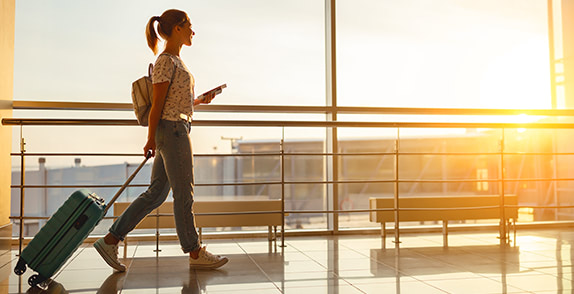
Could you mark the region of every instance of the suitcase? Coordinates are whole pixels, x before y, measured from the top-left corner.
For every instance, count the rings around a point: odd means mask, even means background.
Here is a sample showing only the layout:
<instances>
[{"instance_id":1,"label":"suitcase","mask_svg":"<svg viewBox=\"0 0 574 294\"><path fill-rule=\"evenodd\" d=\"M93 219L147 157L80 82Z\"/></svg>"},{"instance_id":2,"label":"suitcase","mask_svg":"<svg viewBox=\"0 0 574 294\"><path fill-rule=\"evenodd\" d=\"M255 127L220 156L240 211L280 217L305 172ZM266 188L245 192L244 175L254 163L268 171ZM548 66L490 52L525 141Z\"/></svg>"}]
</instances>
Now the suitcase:
<instances>
[{"instance_id":1,"label":"suitcase","mask_svg":"<svg viewBox=\"0 0 574 294\"><path fill-rule=\"evenodd\" d=\"M29 277L28 284L33 287L47 280L55 274L66 262L104 217L111 206L145 164L152 154L148 153L145 159L123 185L106 206L104 199L86 189L82 189L74 192L48 221L23 250L14 270L17 275L22 275L26 270L26 265L38 273Z\"/></svg>"}]
</instances>

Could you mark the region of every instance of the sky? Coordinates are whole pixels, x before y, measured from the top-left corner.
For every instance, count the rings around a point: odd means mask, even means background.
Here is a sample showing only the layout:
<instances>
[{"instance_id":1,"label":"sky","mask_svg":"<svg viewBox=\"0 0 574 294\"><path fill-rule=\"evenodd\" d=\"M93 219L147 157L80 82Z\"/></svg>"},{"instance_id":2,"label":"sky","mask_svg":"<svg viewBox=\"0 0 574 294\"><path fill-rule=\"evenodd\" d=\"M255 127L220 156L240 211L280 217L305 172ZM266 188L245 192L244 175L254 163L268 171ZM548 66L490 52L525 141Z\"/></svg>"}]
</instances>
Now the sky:
<instances>
[{"instance_id":1,"label":"sky","mask_svg":"<svg viewBox=\"0 0 574 294\"><path fill-rule=\"evenodd\" d=\"M324 1L308 0L112 1L16 1L16 22L14 100L105 102L130 103L131 82L146 73L147 65L155 59L145 40L145 25L150 17L170 8L177 8L188 12L196 32L193 45L182 50L182 58L195 76L197 94L225 82L229 87L212 103L228 105L325 105L325 48ZM550 102L546 0L338 0L337 5L337 70L338 102L340 106L508 108L550 108ZM140 152L147 134L144 128L132 127L97 128L93 127L28 127L24 130L28 152ZM325 131L320 129L311 130L270 128L194 128L192 135L195 153L229 153L229 142L220 137L241 137L245 140L279 140L285 134L286 139L323 138ZM15 111L14 117L133 118L132 112L103 112ZM259 119L292 119L321 120L322 116L288 115L232 114L234 118ZM196 113L195 119L228 119L230 114ZM342 136L368 136L373 130L341 130ZM50 158L48 164L71 165L73 160ZM378 130L375 136L388 136L392 130ZM19 131L15 131L13 149L17 152ZM84 159L85 164L99 164L95 159ZM380 116L371 119L391 119Z\"/></svg>"}]
</instances>

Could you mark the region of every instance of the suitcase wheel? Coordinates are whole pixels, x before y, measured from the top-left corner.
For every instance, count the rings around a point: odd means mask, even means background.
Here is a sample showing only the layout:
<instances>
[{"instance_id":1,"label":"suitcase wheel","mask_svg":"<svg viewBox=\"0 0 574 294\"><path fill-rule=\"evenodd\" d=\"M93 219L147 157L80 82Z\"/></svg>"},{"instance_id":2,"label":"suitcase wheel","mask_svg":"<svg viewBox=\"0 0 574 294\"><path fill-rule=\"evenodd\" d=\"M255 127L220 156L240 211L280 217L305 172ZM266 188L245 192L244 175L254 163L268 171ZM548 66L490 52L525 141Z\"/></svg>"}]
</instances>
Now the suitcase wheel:
<instances>
[{"instance_id":1,"label":"suitcase wheel","mask_svg":"<svg viewBox=\"0 0 574 294\"><path fill-rule=\"evenodd\" d=\"M43 282L48 279L40 275L34 274L36 275L32 275L28 280L28 284L32 287L34 287Z\"/></svg>"},{"instance_id":2,"label":"suitcase wheel","mask_svg":"<svg viewBox=\"0 0 574 294\"><path fill-rule=\"evenodd\" d=\"M15 274L20 275L21 275L26 272L27 267L26 266L26 262L22 259L20 258L17 263L14 269Z\"/></svg>"}]
</instances>

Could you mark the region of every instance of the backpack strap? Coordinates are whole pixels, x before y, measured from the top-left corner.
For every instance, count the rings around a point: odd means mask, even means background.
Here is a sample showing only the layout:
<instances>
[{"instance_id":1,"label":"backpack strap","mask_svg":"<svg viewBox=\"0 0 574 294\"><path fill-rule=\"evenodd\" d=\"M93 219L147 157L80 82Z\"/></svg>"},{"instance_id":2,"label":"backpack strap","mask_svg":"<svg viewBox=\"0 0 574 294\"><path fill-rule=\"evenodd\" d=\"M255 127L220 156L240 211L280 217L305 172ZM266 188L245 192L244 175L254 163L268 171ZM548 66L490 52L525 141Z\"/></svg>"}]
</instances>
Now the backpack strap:
<instances>
[{"instance_id":1,"label":"backpack strap","mask_svg":"<svg viewBox=\"0 0 574 294\"><path fill-rule=\"evenodd\" d=\"M166 94L164 101L164 105L162 106L162 110L160 115L160 119L163 114L164 109L168 94L169 94L169 90L171 86L173 83L176 71L177 71L177 65L176 63L171 56L169 56L171 54L163 53L159 55L169 55L167 56L171 59L174 64L174 68L170 82L167 89ZM153 64L150 63L148 70L149 77L152 78Z\"/></svg>"},{"instance_id":2,"label":"backpack strap","mask_svg":"<svg viewBox=\"0 0 574 294\"><path fill-rule=\"evenodd\" d=\"M163 53L159 55L166 55L171 59L174 64L174 68L171 79L170 80L166 94L165 100L163 101L167 100L167 96L170 88L173 83L176 71L177 71L177 65L176 63L170 55L171 54ZM163 108L162 106L162 110L163 112ZM151 78L151 75L150 76Z\"/></svg>"},{"instance_id":3,"label":"backpack strap","mask_svg":"<svg viewBox=\"0 0 574 294\"><path fill-rule=\"evenodd\" d=\"M163 53L158 56L158 58L162 55L167 55L174 63L174 70L172 74L172 76L170 82L170 87L174 77L177 69L177 65L171 56L168 55L171 55L167 53ZM148 75L151 79L152 77L153 70L154 64L152 63L150 63L148 67ZM168 90L169 92L169 87Z\"/></svg>"}]
</instances>

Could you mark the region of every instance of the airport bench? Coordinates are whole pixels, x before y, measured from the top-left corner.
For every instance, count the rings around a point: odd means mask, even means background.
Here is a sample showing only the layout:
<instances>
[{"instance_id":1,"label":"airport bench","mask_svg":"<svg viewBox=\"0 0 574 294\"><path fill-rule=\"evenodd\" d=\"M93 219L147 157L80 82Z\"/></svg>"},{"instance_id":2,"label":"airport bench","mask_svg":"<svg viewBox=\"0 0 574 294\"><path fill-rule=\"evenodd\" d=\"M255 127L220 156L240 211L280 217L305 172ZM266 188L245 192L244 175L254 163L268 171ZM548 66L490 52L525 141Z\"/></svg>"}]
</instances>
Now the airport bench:
<instances>
[{"instance_id":1,"label":"airport bench","mask_svg":"<svg viewBox=\"0 0 574 294\"><path fill-rule=\"evenodd\" d=\"M202 228L215 227L268 226L268 241L276 240L277 232L277 226L281 226L282 222L281 205L281 200L237 200L227 201L215 200L213 201L195 201L193 205L196 227L198 230L200 241L202 241ZM175 228L175 222L173 214L173 202L164 202L161 206L154 210L137 225L135 229L152 229ZM113 212L114 216L120 216L126 210L130 203L128 202L115 202ZM227 215L219 213L265 212L263 211L278 211L270 213L244 214L233 214ZM128 237L124 238L124 259L127 254Z\"/></svg>"},{"instance_id":2,"label":"airport bench","mask_svg":"<svg viewBox=\"0 0 574 294\"><path fill-rule=\"evenodd\" d=\"M399 222L412 221L442 221L443 227L443 245L448 247L448 221L455 221L476 220L491 219L500 219L499 195L471 195L467 196L407 196L399 198L399 208L404 210L399 211ZM386 237L386 228L385 224L388 222L395 222L395 215L394 211L374 211L370 213L370 221L373 222L381 223L381 235L384 240ZM394 209L394 198L370 197L369 204L370 209ZM514 244L516 244L516 220L518 216L518 208L505 208L505 224L511 224L514 232ZM517 195L505 195L505 205L517 205ZM469 209L472 207L477 207L477 209ZM425 209L437 209L435 210L423 210Z\"/></svg>"}]
</instances>

